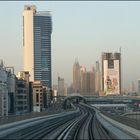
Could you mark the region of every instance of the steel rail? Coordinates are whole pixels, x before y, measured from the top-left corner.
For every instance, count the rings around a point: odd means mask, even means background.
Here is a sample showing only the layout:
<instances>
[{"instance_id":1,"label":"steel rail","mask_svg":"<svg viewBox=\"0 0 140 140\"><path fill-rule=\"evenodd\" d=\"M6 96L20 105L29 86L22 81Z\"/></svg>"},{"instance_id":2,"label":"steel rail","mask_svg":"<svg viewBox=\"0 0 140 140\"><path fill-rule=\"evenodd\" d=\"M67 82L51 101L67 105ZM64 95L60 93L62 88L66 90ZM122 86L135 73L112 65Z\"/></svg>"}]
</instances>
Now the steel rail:
<instances>
[{"instance_id":1,"label":"steel rail","mask_svg":"<svg viewBox=\"0 0 140 140\"><path fill-rule=\"evenodd\" d=\"M52 126L54 125L52 124L56 125L56 121L58 126L59 126L61 121L63 124L75 117L80 115L80 111L72 111L72 114L71 112L64 114L63 112L61 116L60 114L54 117L50 118L45 117L47 118L45 119L43 118L39 120L40 121L34 124L30 125L28 123L24 123L24 125L25 127L19 125L17 129L12 133L6 134L0 137L2 139L27 139L32 138L36 135L37 136L36 134L41 135L41 133L37 133L40 131L41 132L45 130L49 125L51 129ZM19 127L19 131L18 129ZM11 129L11 126L10 127Z\"/></svg>"},{"instance_id":2,"label":"steel rail","mask_svg":"<svg viewBox=\"0 0 140 140\"><path fill-rule=\"evenodd\" d=\"M69 113L61 115L47 119L41 119L39 120L40 122L30 125L29 125L28 129L27 127L22 128L18 131L16 131L13 135L17 133L17 135L13 137L16 139L59 139L57 140L64 139L70 139L74 140L81 139L111 139L111 136L110 138L109 133L102 125L98 120L96 117L96 112L91 106L83 104L79 105L76 105L79 107L79 111L71 113ZM7 135L9 136L3 137L4 138L9 139L7 138L12 138L12 134Z\"/></svg>"},{"instance_id":3,"label":"steel rail","mask_svg":"<svg viewBox=\"0 0 140 140\"><path fill-rule=\"evenodd\" d=\"M90 106L86 104L82 104L82 106L84 106L87 110L88 111L89 111L91 115L92 113L92 119L91 117L90 122L88 128L89 135L89 139L111 139L111 138L108 131L104 128L100 122L96 119L96 114L94 109Z\"/></svg>"},{"instance_id":4,"label":"steel rail","mask_svg":"<svg viewBox=\"0 0 140 140\"><path fill-rule=\"evenodd\" d=\"M62 131L61 132L55 139L68 139L69 138L70 139L69 135L70 136L71 136L71 132L72 132L74 128L78 128L76 126L81 122L83 122L87 115L87 114L84 113L84 110L81 110L81 116L77 118L67 127Z\"/></svg>"},{"instance_id":5,"label":"steel rail","mask_svg":"<svg viewBox=\"0 0 140 140\"><path fill-rule=\"evenodd\" d=\"M93 120L95 116L96 115L92 113L92 117L88 127L88 130L90 139L93 139L91 140L95 139L93 133Z\"/></svg>"},{"instance_id":6,"label":"steel rail","mask_svg":"<svg viewBox=\"0 0 140 140\"><path fill-rule=\"evenodd\" d=\"M48 122L45 123L36 127L38 128L36 129L35 130L33 126L33 129L26 134L25 134L19 138L22 139L41 139L49 133L54 130L58 127L63 125L69 123L69 121L71 121L75 116L76 115L72 116L67 116L65 119L64 117L54 120L52 120L50 124L50 121L48 125Z\"/></svg>"},{"instance_id":7,"label":"steel rail","mask_svg":"<svg viewBox=\"0 0 140 140\"><path fill-rule=\"evenodd\" d=\"M95 118L95 121L94 121L98 134L100 139L111 139L111 136L110 138L108 131L107 133L107 129L106 131L104 127L103 129L103 127L99 121ZM96 136L95 134L95 138L96 140Z\"/></svg>"}]
</instances>

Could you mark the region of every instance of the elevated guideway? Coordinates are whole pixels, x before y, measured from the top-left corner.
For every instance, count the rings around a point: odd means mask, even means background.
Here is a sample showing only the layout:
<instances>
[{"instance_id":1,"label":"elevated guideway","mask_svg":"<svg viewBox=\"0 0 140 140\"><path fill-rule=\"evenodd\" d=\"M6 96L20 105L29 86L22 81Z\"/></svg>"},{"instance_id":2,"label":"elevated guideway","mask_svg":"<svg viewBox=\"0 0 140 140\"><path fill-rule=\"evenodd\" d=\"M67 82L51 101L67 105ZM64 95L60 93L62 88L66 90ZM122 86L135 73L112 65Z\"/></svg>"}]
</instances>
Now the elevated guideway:
<instances>
[{"instance_id":1,"label":"elevated guideway","mask_svg":"<svg viewBox=\"0 0 140 140\"><path fill-rule=\"evenodd\" d=\"M127 105L125 104L90 104L93 106L99 109L101 108L105 108L103 107L108 108L127 108Z\"/></svg>"},{"instance_id":2,"label":"elevated guideway","mask_svg":"<svg viewBox=\"0 0 140 140\"><path fill-rule=\"evenodd\" d=\"M140 101L140 96L125 96L119 95L117 96L83 96L85 97L87 102L91 104L103 104L101 103L106 104L106 103L109 104L114 104L112 103L117 104L124 104L125 102L125 104L129 103L138 102Z\"/></svg>"},{"instance_id":3,"label":"elevated guideway","mask_svg":"<svg viewBox=\"0 0 140 140\"><path fill-rule=\"evenodd\" d=\"M100 113L98 113L96 114L97 118L106 130L109 131L109 132L112 136L113 138L118 139L139 139L140 137L140 130L138 130L123 124L108 117Z\"/></svg>"},{"instance_id":4,"label":"elevated guideway","mask_svg":"<svg viewBox=\"0 0 140 140\"><path fill-rule=\"evenodd\" d=\"M139 120L140 122L140 111L136 111L138 112L131 112L123 114L123 116L125 116L129 118Z\"/></svg>"},{"instance_id":5,"label":"elevated guideway","mask_svg":"<svg viewBox=\"0 0 140 140\"><path fill-rule=\"evenodd\" d=\"M53 139L69 139L73 140L82 139L131 139L140 139L140 130L131 127L123 124L111 118L111 117L104 114L96 108L84 103L79 103L78 105L77 103L75 110L49 116L45 116L22 121L20 122L16 122L11 124L3 125L0 128L0 139Z\"/></svg>"},{"instance_id":6,"label":"elevated guideway","mask_svg":"<svg viewBox=\"0 0 140 140\"><path fill-rule=\"evenodd\" d=\"M98 110L96 110L96 116L98 120L103 126L113 137L113 138L120 139L136 139L140 138L140 128L138 131L138 128L133 125L137 123L136 122L132 123L131 120L129 120L125 118L122 119L121 116L119 119L119 116L113 117L112 117L109 115L105 115Z\"/></svg>"}]
</instances>

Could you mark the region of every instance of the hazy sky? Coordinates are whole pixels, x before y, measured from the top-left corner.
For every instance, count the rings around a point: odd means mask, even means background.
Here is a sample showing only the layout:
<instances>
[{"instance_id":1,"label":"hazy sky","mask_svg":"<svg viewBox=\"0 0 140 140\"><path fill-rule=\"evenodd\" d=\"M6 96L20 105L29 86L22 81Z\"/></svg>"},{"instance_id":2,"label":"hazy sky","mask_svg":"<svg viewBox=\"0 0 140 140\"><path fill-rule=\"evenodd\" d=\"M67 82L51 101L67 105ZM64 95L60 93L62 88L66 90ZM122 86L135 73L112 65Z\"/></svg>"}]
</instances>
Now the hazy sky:
<instances>
[{"instance_id":1,"label":"hazy sky","mask_svg":"<svg viewBox=\"0 0 140 140\"><path fill-rule=\"evenodd\" d=\"M52 55L53 83L57 83L57 72L62 77L64 77L66 83L70 84L72 81L72 73L73 63L75 62L75 58L78 58L80 64L86 66L89 71L91 66L95 65L95 61L101 59L101 53L108 51L112 52L119 51L120 46L122 46L122 74L123 86L126 88L131 81L137 81L140 77L140 2L126 1L127 2L116 1L112 2L80 1L61 1L33 2L27 1L17 2L19 1L7 2L1 1L0 4L0 59L4 60L6 66L14 66L16 73L22 69L23 63L22 28L22 14L25 4L35 4L38 11L51 11L52 15L53 26L52 41Z\"/></svg>"}]
</instances>

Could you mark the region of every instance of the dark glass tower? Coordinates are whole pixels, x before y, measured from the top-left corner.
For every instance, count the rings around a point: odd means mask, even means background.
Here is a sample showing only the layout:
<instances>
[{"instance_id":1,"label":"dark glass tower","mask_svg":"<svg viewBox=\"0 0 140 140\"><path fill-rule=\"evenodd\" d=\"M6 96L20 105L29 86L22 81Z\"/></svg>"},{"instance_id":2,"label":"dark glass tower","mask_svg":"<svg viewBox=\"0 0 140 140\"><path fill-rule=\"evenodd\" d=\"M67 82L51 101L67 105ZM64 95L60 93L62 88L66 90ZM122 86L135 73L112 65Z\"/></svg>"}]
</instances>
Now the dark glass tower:
<instances>
[{"instance_id":1,"label":"dark glass tower","mask_svg":"<svg viewBox=\"0 0 140 140\"><path fill-rule=\"evenodd\" d=\"M24 56L24 70L30 72L30 81L40 81L46 86L49 88L51 88L52 83L50 82L52 81L51 74L51 40L52 26L52 22L51 15L49 11L45 11L37 12L36 7L35 5L28 5L24 7L23 18L23 36Z\"/></svg>"},{"instance_id":2,"label":"dark glass tower","mask_svg":"<svg viewBox=\"0 0 140 140\"><path fill-rule=\"evenodd\" d=\"M42 81L43 84L49 86L47 87L51 88L51 40L52 26L51 17L49 13L47 12L39 12L34 15L34 49L34 80L37 80Z\"/></svg>"}]
</instances>

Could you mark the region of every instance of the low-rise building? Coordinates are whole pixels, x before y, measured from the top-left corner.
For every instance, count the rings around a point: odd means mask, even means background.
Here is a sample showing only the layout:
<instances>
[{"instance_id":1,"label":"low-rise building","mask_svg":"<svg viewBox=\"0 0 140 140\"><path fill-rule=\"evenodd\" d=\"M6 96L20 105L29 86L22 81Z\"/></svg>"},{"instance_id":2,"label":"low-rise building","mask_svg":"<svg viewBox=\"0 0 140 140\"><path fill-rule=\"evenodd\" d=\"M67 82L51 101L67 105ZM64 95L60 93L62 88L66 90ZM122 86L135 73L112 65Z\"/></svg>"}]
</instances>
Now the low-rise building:
<instances>
[{"instance_id":1,"label":"low-rise building","mask_svg":"<svg viewBox=\"0 0 140 140\"><path fill-rule=\"evenodd\" d=\"M1 63L0 65L0 116L8 116L8 95L7 80L7 74L5 69Z\"/></svg>"},{"instance_id":2,"label":"low-rise building","mask_svg":"<svg viewBox=\"0 0 140 140\"><path fill-rule=\"evenodd\" d=\"M16 87L15 102L15 108L16 114L23 114L29 112L29 72L25 71L22 71L18 73L16 83Z\"/></svg>"},{"instance_id":3,"label":"low-rise building","mask_svg":"<svg viewBox=\"0 0 140 140\"><path fill-rule=\"evenodd\" d=\"M15 110L15 98L16 84L16 75L14 73L14 67L6 67L7 75L7 81L8 95L8 113L10 114L14 114Z\"/></svg>"},{"instance_id":4,"label":"low-rise building","mask_svg":"<svg viewBox=\"0 0 140 140\"><path fill-rule=\"evenodd\" d=\"M0 66L0 116L5 117L3 116L8 116L8 109L10 112L10 107L12 108L13 110L13 106L10 106L10 104L11 99L9 95L9 99L8 97L8 94L14 96L15 89L14 91L15 83L14 78L15 78L14 74L10 71L4 67L3 61L1 59ZM14 97L13 98L14 100Z\"/></svg>"},{"instance_id":5,"label":"low-rise building","mask_svg":"<svg viewBox=\"0 0 140 140\"><path fill-rule=\"evenodd\" d=\"M140 79L138 79L138 96L140 96Z\"/></svg>"},{"instance_id":6,"label":"low-rise building","mask_svg":"<svg viewBox=\"0 0 140 140\"><path fill-rule=\"evenodd\" d=\"M49 95L49 90L46 86L42 86L44 85L40 82L42 81L34 81L32 85L33 91L33 111L36 112L40 112L46 109L46 107L47 109L49 105L50 93Z\"/></svg>"}]
</instances>

